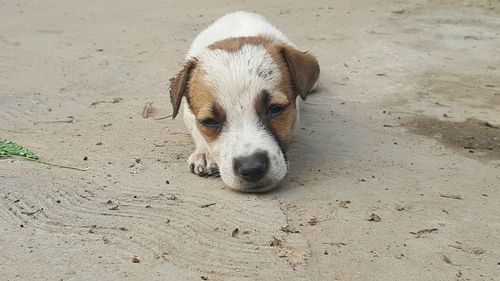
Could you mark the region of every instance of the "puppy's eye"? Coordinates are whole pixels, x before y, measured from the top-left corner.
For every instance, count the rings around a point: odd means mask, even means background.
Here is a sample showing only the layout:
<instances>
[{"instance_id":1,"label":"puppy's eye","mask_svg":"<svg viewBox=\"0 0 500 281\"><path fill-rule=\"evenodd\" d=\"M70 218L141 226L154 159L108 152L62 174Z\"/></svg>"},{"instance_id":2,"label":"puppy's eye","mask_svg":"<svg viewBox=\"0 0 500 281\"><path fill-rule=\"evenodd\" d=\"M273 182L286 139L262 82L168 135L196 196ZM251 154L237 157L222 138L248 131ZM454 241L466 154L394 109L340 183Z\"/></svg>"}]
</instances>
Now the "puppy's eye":
<instances>
[{"instance_id":1,"label":"puppy's eye","mask_svg":"<svg viewBox=\"0 0 500 281\"><path fill-rule=\"evenodd\" d=\"M270 105L268 108L268 115L271 117L277 116L278 115L284 111L286 107L285 105L275 104L274 105Z\"/></svg>"},{"instance_id":2,"label":"puppy's eye","mask_svg":"<svg viewBox=\"0 0 500 281\"><path fill-rule=\"evenodd\" d=\"M211 128L217 128L221 126L221 124L218 120L211 118L206 118L200 121L200 122L203 126Z\"/></svg>"}]
</instances>

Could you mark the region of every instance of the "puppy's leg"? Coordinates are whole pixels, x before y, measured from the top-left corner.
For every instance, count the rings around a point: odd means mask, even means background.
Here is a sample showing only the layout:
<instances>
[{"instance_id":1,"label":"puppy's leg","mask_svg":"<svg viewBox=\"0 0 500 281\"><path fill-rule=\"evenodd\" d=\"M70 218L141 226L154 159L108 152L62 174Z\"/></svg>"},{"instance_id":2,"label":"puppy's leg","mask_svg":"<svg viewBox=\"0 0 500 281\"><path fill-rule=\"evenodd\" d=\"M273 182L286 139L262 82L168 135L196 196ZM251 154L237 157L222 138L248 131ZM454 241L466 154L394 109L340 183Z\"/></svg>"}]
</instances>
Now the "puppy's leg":
<instances>
[{"instance_id":1,"label":"puppy's leg","mask_svg":"<svg viewBox=\"0 0 500 281\"><path fill-rule=\"evenodd\" d=\"M210 154L207 148L207 145L204 138L201 135L196 127L197 126L193 126L191 133L196 145L196 148L189 158L188 162L191 172L203 177L208 176L218 176L219 172L217 164Z\"/></svg>"},{"instance_id":2,"label":"puppy's leg","mask_svg":"<svg viewBox=\"0 0 500 281\"><path fill-rule=\"evenodd\" d=\"M193 114L191 113L189 108L185 107L184 112L184 120L186 125L192 136L195 143L196 147L195 151L191 154L188 160L188 165L191 172L198 175L203 177L210 176L220 176L219 172L218 167L216 162L211 156L208 149L208 145L196 126L196 121Z\"/></svg>"}]
</instances>

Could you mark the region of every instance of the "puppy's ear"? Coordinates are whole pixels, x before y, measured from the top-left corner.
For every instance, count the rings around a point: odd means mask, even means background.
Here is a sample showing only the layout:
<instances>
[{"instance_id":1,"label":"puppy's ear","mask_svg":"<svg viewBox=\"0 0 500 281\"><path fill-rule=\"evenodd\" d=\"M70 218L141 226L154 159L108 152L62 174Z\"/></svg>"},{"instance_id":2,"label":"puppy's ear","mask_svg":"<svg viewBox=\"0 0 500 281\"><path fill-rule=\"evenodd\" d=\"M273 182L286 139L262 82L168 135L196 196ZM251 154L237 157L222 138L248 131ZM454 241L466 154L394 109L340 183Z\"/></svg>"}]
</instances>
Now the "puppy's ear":
<instances>
[{"instance_id":1,"label":"puppy's ear","mask_svg":"<svg viewBox=\"0 0 500 281\"><path fill-rule=\"evenodd\" d=\"M172 118L175 118L178 114L182 99L182 97L187 94L188 86L191 76L192 70L196 67L197 60L193 58L186 62L181 71L174 77L170 79L170 85L169 89L171 102L173 110Z\"/></svg>"},{"instance_id":2,"label":"puppy's ear","mask_svg":"<svg viewBox=\"0 0 500 281\"><path fill-rule=\"evenodd\" d=\"M300 95L302 99L306 99L307 95L311 91L317 80L319 76L320 70L319 64L315 57L308 53L299 51L291 47L285 46L281 48L281 55L286 63L289 71L290 75L291 82L297 95Z\"/></svg>"}]
</instances>

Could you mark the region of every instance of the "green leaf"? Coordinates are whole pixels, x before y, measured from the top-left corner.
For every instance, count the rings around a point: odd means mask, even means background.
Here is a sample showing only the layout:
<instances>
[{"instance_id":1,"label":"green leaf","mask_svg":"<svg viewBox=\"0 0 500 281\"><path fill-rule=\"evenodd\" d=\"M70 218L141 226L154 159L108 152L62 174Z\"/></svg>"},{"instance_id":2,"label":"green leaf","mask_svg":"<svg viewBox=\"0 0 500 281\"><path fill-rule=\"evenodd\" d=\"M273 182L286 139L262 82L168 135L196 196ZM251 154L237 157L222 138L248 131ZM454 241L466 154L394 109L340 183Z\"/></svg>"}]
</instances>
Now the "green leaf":
<instances>
[{"instance_id":1,"label":"green leaf","mask_svg":"<svg viewBox=\"0 0 500 281\"><path fill-rule=\"evenodd\" d=\"M0 158L3 157L18 156L34 160L37 160L39 157L33 152L13 142L5 140L0 140Z\"/></svg>"},{"instance_id":2,"label":"green leaf","mask_svg":"<svg viewBox=\"0 0 500 281\"><path fill-rule=\"evenodd\" d=\"M85 171L88 169L83 169L69 166L56 164L39 160L39 157L33 152L25 148L10 141L4 140L0 140L0 158L9 157L19 157L22 159L57 167L81 171Z\"/></svg>"}]
</instances>

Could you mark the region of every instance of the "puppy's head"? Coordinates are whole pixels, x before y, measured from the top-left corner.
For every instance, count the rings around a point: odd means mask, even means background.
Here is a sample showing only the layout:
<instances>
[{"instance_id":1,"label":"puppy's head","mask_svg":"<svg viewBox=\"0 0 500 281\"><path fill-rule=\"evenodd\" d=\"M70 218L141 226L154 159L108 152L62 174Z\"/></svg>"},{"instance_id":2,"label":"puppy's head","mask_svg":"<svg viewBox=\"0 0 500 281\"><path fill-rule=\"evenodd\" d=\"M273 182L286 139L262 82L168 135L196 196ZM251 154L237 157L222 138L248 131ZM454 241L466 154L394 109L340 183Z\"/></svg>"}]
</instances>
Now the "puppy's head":
<instances>
[{"instance_id":1,"label":"puppy's head","mask_svg":"<svg viewBox=\"0 0 500 281\"><path fill-rule=\"evenodd\" d=\"M190 109L195 116L197 128L206 141L212 157L217 161L223 181L229 186L237 190L251 192L266 191L272 188L283 179L287 172L286 152L291 141L297 117L296 98L300 95L304 100L319 76L319 65L312 55L298 51L293 48L262 37L229 38L213 44L195 58L188 61L178 75L171 80L170 95L174 111L173 118L178 113L182 97L185 97Z\"/></svg>"}]
</instances>

